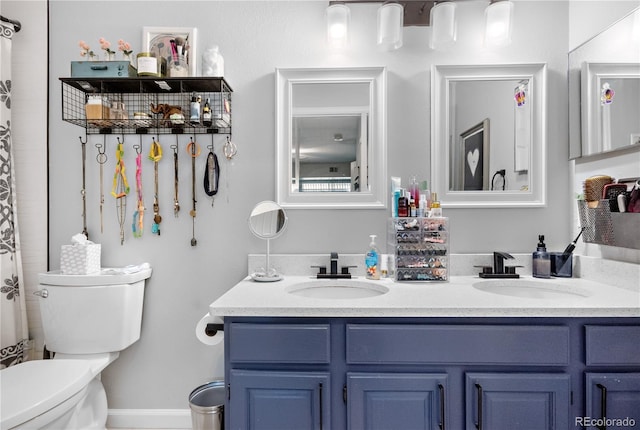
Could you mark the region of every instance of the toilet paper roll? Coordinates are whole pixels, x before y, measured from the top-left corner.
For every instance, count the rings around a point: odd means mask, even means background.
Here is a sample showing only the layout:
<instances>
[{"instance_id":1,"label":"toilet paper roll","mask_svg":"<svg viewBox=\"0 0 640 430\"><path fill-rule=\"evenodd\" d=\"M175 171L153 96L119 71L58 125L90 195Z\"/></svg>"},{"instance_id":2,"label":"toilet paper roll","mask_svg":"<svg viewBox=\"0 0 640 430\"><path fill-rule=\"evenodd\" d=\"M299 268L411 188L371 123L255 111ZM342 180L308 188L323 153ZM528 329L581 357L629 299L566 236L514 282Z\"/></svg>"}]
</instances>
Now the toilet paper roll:
<instances>
[{"instance_id":1,"label":"toilet paper roll","mask_svg":"<svg viewBox=\"0 0 640 430\"><path fill-rule=\"evenodd\" d=\"M209 336L205 333L206 325L212 323L219 324L223 324L222 318L215 316L211 316L208 312L204 317L200 319L196 326L195 332L197 337L199 341L206 345L216 345L220 343L224 340L224 333L221 329L213 336Z\"/></svg>"}]
</instances>

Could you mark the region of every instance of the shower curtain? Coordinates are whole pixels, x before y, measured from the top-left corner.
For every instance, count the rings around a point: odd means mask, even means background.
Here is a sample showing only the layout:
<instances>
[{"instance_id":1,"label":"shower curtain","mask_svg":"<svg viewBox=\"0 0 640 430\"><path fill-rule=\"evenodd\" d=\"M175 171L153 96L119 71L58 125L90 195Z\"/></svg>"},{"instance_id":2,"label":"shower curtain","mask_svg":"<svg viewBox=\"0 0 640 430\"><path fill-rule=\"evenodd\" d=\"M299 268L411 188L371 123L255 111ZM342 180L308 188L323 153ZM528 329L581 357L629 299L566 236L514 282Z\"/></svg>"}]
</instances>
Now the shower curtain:
<instances>
[{"instance_id":1,"label":"shower curtain","mask_svg":"<svg viewBox=\"0 0 640 430\"><path fill-rule=\"evenodd\" d=\"M15 32L13 25L0 22L0 190L0 310L1 322L0 369L25 361L28 339L28 331L19 241L14 169L11 130L11 49L12 37Z\"/></svg>"}]
</instances>

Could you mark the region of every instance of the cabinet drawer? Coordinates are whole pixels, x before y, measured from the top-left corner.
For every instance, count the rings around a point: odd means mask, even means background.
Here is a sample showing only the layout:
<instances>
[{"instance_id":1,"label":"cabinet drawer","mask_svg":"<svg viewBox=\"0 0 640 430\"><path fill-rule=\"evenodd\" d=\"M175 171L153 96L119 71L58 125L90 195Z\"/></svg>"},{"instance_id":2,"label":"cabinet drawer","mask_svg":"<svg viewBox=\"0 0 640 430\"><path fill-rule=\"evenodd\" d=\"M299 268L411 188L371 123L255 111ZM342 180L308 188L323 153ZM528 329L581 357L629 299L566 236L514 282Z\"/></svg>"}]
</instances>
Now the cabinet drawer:
<instances>
[{"instance_id":1,"label":"cabinet drawer","mask_svg":"<svg viewBox=\"0 0 640 430\"><path fill-rule=\"evenodd\" d=\"M640 326L585 326L586 365L606 365L635 366L640 365Z\"/></svg>"},{"instance_id":2,"label":"cabinet drawer","mask_svg":"<svg viewBox=\"0 0 640 430\"><path fill-rule=\"evenodd\" d=\"M376 363L407 364L489 364L512 365L567 365L569 361L569 328L561 326L442 325L382 325L348 324L347 329L347 362L354 364Z\"/></svg>"},{"instance_id":3,"label":"cabinet drawer","mask_svg":"<svg viewBox=\"0 0 640 430\"><path fill-rule=\"evenodd\" d=\"M232 323L228 334L230 341L230 361L236 363L330 363L330 324L266 324Z\"/></svg>"}]
</instances>

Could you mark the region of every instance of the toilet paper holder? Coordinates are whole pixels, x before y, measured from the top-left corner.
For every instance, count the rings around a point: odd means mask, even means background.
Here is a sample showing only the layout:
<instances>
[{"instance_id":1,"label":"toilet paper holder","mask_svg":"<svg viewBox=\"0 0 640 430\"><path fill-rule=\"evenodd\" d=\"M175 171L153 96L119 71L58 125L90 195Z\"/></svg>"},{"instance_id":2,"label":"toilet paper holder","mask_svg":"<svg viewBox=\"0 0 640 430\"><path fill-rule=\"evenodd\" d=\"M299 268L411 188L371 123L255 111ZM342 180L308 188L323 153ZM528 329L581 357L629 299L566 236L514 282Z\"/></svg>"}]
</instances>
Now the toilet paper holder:
<instances>
[{"instance_id":1,"label":"toilet paper holder","mask_svg":"<svg viewBox=\"0 0 640 430\"><path fill-rule=\"evenodd\" d=\"M210 337L212 337L216 335L218 331L224 331L224 324L214 323L207 323L205 329L205 334Z\"/></svg>"}]
</instances>

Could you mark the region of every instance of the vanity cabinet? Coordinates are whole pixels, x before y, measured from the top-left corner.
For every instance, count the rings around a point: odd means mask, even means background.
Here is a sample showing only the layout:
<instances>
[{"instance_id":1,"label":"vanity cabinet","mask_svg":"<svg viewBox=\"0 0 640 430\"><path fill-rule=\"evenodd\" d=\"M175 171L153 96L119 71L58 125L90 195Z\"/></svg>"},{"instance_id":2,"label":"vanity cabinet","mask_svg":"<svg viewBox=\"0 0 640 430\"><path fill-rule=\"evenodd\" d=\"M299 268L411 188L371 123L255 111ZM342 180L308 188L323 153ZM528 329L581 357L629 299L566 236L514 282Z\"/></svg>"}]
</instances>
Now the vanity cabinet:
<instances>
[{"instance_id":1,"label":"vanity cabinet","mask_svg":"<svg viewBox=\"0 0 640 430\"><path fill-rule=\"evenodd\" d=\"M601 417L605 398L607 418L632 418L639 424L640 398L640 324L633 318L372 318L225 317L225 376L230 391L225 416L227 428L248 430L277 429L387 430L398 429L536 430L579 428L584 417ZM606 387L606 400L599 385Z\"/></svg>"},{"instance_id":2,"label":"vanity cabinet","mask_svg":"<svg viewBox=\"0 0 640 430\"><path fill-rule=\"evenodd\" d=\"M172 78L143 77L131 78L75 78L60 78L62 89L62 120L85 128L87 134L181 134L186 133L199 134L214 133L231 134L231 101L232 89L223 77L194 77ZM154 109L159 105L167 105L180 110L185 119L171 119L169 114L151 112L152 104ZM190 103L194 95L200 98L200 119L196 122L190 122ZM210 125L202 123L202 108L208 100L212 117Z\"/></svg>"},{"instance_id":3,"label":"vanity cabinet","mask_svg":"<svg viewBox=\"0 0 640 430\"><path fill-rule=\"evenodd\" d=\"M589 325L585 328L585 342L587 371L585 375L585 416L598 421L599 428L613 429L632 428L636 425L640 425L640 372L628 371L640 368L640 326L613 326Z\"/></svg>"}]
</instances>

